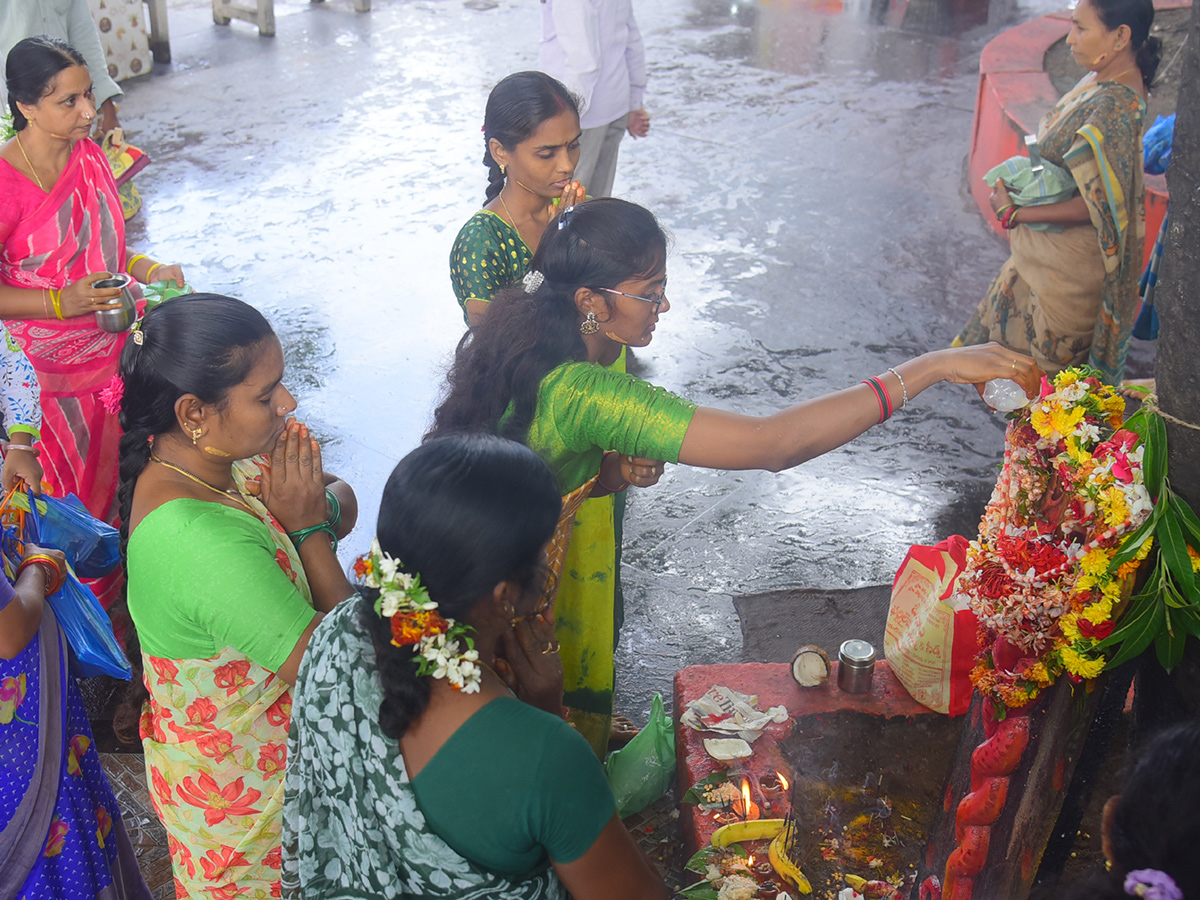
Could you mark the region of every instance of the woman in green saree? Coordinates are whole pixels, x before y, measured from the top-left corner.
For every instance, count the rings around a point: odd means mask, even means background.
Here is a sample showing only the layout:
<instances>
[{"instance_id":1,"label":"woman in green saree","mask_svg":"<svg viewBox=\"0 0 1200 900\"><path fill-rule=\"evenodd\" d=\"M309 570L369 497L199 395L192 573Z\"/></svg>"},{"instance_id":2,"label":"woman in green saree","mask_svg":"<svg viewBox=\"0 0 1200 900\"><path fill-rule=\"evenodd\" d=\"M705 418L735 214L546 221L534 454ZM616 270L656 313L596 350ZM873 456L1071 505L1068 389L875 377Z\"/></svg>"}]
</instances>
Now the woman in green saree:
<instances>
[{"instance_id":1,"label":"woman in green saree","mask_svg":"<svg viewBox=\"0 0 1200 900\"><path fill-rule=\"evenodd\" d=\"M1148 36L1155 12L1151 0L1081 0L1073 11L1073 26L1067 40L1076 61L1089 71L1040 122L1037 135L1042 158L1071 172L1078 192L1064 202L1016 207L1003 180L997 182L991 198L992 208L1010 232L1011 255L973 316L953 343L954 347L994 340L1031 355L1049 372L1085 363L1099 370L1107 382L1119 386L1138 306L1144 232L1142 127L1147 87L1153 82L1159 59L1159 39Z\"/></svg>"},{"instance_id":2,"label":"woman in green saree","mask_svg":"<svg viewBox=\"0 0 1200 900\"><path fill-rule=\"evenodd\" d=\"M930 385L943 381L981 385L994 378L1013 378L1032 396L1041 376L1033 360L995 345L932 352L900 364L875 379L761 418L697 406L631 375L607 368L626 346L647 347L661 315L671 309L666 294L666 238L653 215L641 206L605 197L562 211L558 227L547 232L533 259L527 284L499 293L483 321L459 345L443 402L436 411L430 437L460 431L491 431L525 442L549 463L564 495L581 489L594 496L657 482L665 461L713 468L782 470L832 450L869 429ZM600 755L608 742L613 683L613 557L605 569L575 568L578 547L591 554L603 535L576 526L559 579L555 613L564 669L564 697L572 721Z\"/></svg>"}]
</instances>

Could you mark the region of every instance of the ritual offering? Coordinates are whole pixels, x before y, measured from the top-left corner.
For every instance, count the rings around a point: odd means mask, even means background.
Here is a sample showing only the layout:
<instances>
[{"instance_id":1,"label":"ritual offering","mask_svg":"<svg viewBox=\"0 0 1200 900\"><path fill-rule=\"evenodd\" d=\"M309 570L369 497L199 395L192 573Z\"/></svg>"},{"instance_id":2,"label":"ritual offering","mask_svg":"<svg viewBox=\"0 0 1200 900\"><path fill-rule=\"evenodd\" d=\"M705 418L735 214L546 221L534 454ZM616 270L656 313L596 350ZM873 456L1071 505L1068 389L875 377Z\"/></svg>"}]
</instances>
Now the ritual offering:
<instances>
[{"instance_id":1,"label":"ritual offering","mask_svg":"<svg viewBox=\"0 0 1200 900\"><path fill-rule=\"evenodd\" d=\"M729 738L725 739L704 739L704 748L712 758L721 761L727 761L752 756L753 750L747 742L738 738Z\"/></svg>"},{"instance_id":2,"label":"ritual offering","mask_svg":"<svg viewBox=\"0 0 1200 900\"><path fill-rule=\"evenodd\" d=\"M794 679L800 686L805 688L818 687L828 682L831 670L831 665L828 655L822 648L811 645L800 646L793 657L791 670Z\"/></svg>"},{"instance_id":3,"label":"ritual offering","mask_svg":"<svg viewBox=\"0 0 1200 900\"><path fill-rule=\"evenodd\" d=\"M865 693L870 690L875 666L876 656L875 648L869 642L861 640L848 640L842 643L839 654L838 688L846 693Z\"/></svg>"}]
</instances>

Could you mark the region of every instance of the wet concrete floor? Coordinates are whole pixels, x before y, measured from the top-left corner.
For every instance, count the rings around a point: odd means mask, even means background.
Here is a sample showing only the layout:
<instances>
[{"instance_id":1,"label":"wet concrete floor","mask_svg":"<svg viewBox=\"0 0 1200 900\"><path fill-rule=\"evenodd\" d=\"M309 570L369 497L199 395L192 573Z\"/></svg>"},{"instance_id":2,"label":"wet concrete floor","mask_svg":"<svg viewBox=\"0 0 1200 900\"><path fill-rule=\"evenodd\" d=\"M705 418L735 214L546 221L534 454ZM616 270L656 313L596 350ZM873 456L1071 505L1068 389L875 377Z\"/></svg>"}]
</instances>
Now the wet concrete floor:
<instances>
[{"instance_id":1,"label":"wet concrete floor","mask_svg":"<svg viewBox=\"0 0 1200 900\"><path fill-rule=\"evenodd\" d=\"M946 345L970 313L1007 254L967 195L964 178L980 49L1002 24L1057 9L1049 0L1001 11L966 31L914 32L887 24L889 11L854 0L645 0L637 5L649 66L650 137L623 142L615 193L653 209L675 236L670 271L672 307L638 362L642 376L703 403L759 415L856 382L914 355ZM449 289L447 255L456 231L484 199L480 128L487 91L505 73L535 66L541 9L530 0L376 0L370 14L355 13L349 0L277 0L278 36L261 39L248 23L214 27L206 0L171 0L172 63L126 85L122 124L155 161L137 180L146 207L130 225L130 247L181 263L196 289L230 293L263 307L281 335L301 413L325 440L327 464L358 489L365 523L342 546L347 561L367 544L385 476L423 433L463 321ZM684 665L740 659L741 641L732 595L789 588L845 588L890 581L908 546L973 529L990 490L1002 448L1002 425L967 387L938 386L851 446L781 475L670 468L659 487L631 493L625 536L626 623L618 651L618 708L641 722L655 690L670 699L672 674ZM1136 348L1132 373L1149 374L1152 345Z\"/></svg>"}]
</instances>

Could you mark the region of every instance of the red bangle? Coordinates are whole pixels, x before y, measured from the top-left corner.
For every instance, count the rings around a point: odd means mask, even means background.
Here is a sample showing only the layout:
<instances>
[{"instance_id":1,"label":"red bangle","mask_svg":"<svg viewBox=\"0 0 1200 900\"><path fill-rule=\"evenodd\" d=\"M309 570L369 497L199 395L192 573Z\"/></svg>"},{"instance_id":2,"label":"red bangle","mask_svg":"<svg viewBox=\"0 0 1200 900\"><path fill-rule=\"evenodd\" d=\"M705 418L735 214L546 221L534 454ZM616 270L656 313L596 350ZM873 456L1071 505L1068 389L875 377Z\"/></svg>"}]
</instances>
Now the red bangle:
<instances>
[{"instance_id":1,"label":"red bangle","mask_svg":"<svg viewBox=\"0 0 1200 900\"><path fill-rule=\"evenodd\" d=\"M18 578L23 570L32 565L36 565L42 569L45 577L44 595L49 595L57 592L63 584L64 576L57 564L50 556L35 554L26 558L18 565L17 572Z\"/></svg>"},{"instance_id":2,"label":"red bangle","mask_svg":"<svg viewBox=\"0 0 1200 900\"><path fill-rule=\"evenodd\" d=\"M597 477L597 483L604 489L612 493L617 493L624 490L630 485L630 481L624 480L621 486L616 488L613 488L604 483L604 482L599 471ZM610 451L603 456L606 458L612 453L617 451Z\"/></svg>"},{"instance_id":3,"label":"red bangle","mask_svg":"<svg viewBox=\"0 0 1200 900\"><path fill-rule=\"evenodd\" d=\"M880 414L879 423L881 424L889 418L893 412L892 402L890 396L882 382L878 378L872 377L861 382L868 385L874 391L879 407Z\"/></svg>"}]
</instances>

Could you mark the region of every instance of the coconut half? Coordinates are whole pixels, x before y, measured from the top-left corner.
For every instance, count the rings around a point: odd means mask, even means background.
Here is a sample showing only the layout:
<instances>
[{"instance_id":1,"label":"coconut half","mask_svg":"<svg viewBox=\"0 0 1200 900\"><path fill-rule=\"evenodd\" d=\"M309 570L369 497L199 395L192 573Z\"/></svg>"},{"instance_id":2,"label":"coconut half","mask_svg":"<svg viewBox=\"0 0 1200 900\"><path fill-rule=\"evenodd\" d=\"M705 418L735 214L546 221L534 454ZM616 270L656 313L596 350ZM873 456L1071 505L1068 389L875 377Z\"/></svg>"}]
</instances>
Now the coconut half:
<instances>
[{"instance_id":1,"label":"coconut half","mask_svg":"<svg viewBox=\"0 0 1200 900\"><path fill-rule=\"evenodd\" d=\"M830 660L825 651L819 647L811 645L800 646L793 658L791 668L792 674L795 680L800 686L808 688L820 686L828 681L831 670Z\"/></svg>"}]
</instances>

